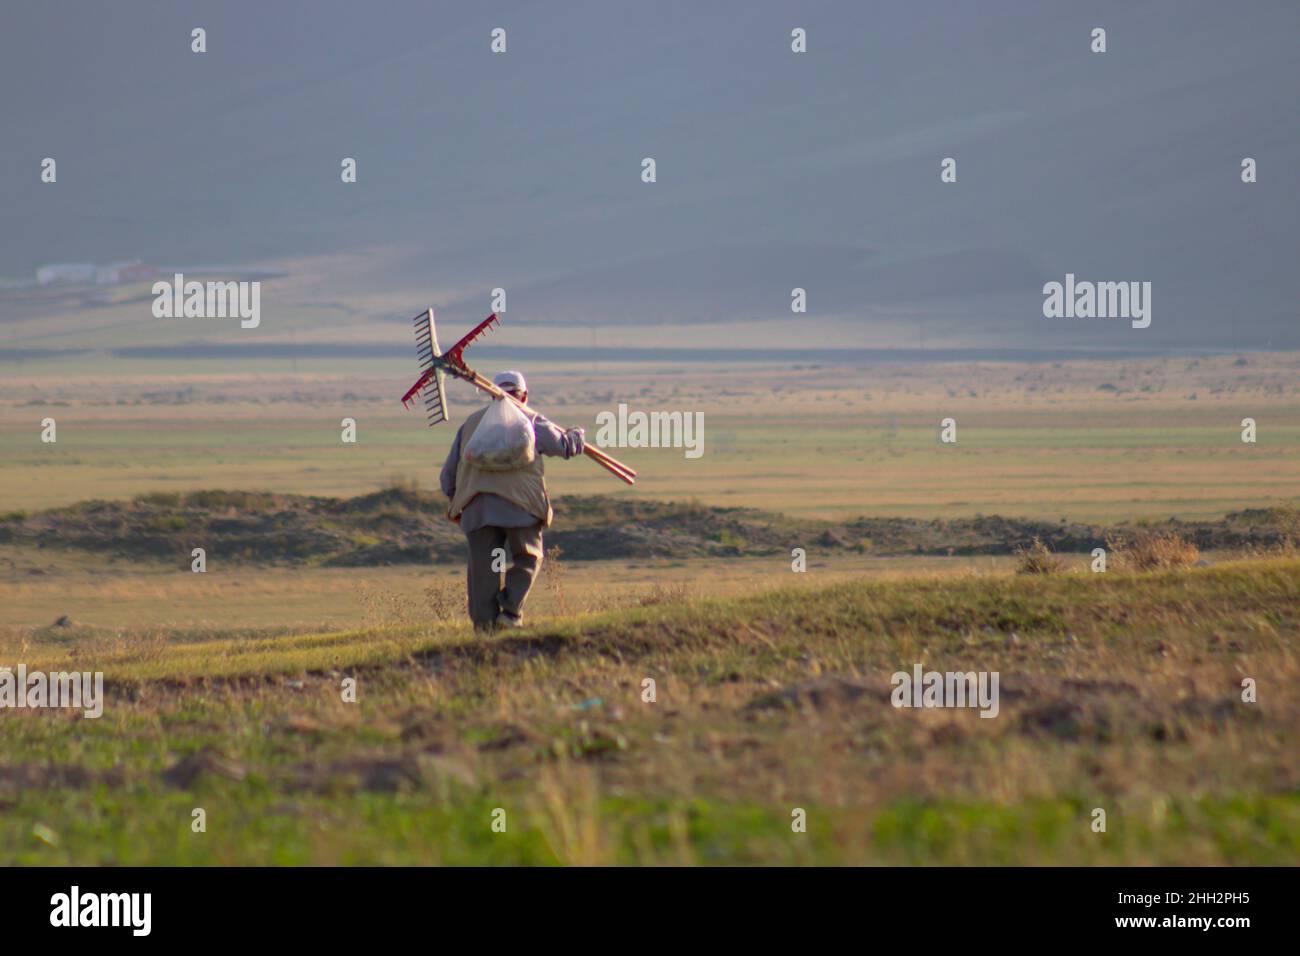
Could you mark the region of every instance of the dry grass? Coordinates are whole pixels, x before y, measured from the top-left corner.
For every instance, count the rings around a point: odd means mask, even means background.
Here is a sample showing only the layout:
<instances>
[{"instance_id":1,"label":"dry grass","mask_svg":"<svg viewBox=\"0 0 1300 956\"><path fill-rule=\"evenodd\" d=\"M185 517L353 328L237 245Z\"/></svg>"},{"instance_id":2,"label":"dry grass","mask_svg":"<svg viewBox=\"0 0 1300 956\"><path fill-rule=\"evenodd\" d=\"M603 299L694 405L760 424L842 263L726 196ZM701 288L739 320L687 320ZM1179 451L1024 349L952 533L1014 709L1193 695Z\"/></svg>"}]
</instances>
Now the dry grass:
<instances>
[{"instance_id":1,"label":"dry grass","mask_svg":"<svg viewBox=\"0 0 1300 956\"><path fill-rule=\"evenodd\" d=\"M1287 735L1299 717L1296 601L1300 598L1300 562L1260 561L1146 574L899 578L681 603L674 601L551 622L484 642L459 625L192 643L127 642L115 653L44 645L29 665L92 661L107 671L110 700L99 723L26 712L0 724L8 754L47 754L39 772L13 769L22 757L0 759L0 860L106 862L368 862L1205 863L1285 862L1300 850L1300 780ZM888 674L917 662L938 670L992 670L1002 674L1001 710L994 720L966 710L911 711L890 706ZM208 746L247 772L243 781L201 776L177 790L159 782L185 755ZM174 830L198 798L224 821L221 840L177 843ZM64 837L58 854L30 845L30 813ZM64 785L70 766L96 781L95 814L85 814L86 791ZM788 814L795 805L809 812L808 838L791 839ZM510 814L510 838L489 835L489 812L500 806ZM1111 833L1100 839L1087 825L1094 805L1108 808ZM345 675L359 680L359 704L342 703L338 684ZM1259 704L1240 700L1244 677L1260 680ZM655 704L641 697L647 676L659 685Z\"/></svg>"},{"instance_id":2,"label":"dry grass","mask_svg":"<svg viewBox=\"0 0 1300 956\"><path fill-rule=\"evenodd\" d=\"M464 588L451 579L436 578L416 595L374 583L363 583L359 590L359 597L364 610L363 627L371 629L394 628L408 628L423 624L438 624L461 620L465 615L466 598Z\"/></svg>"},{"instance_id":3,"label":"dry grass","mask_svg":"<svg viewBox=\"0 0 1300 956\"><path fill-rule=\"evenodd\" d=\"M1172 532L1156 532L1139 529L1133 532L1107 538L1107 550L1115 567L1119 569L1146 571L1190 567L1200 559L1200 552L1195 544Z\"/></svg>"},{"instance_id":4,"label":"dry grass","mask_svg":"<svg viewBox=\"0 0 1300 956\"><path fill-rule=\"evenodd\" d=\"M437 579L423 590L427 614L432 621L441 622L457 620L465 614L467 597L465 591L458 583L444 579Z\"/></svg>"},{"instance_id":5,"label":"dry grass","mask_svg":"<svg viewBox=\"0 0 1300 956\"><path fill-rule=\"evenodd\" d=\"M542 575L556 611L560 616L568 616L572 611L566 588L567 566L561 559L563 552L559 546L553 546L545 551L545 556L542 566Z\"/></svg>"},{"instance_id":6,"label":"dry grass","mask_svg":"<svg viewBox=\"0 0 1300 956\"><path fill-rule=\"evenodd\" d=\"M649 592L637 599L637 605L645 607L663 604L684 604L690 599L691 593L690 585L686 581L667 585L658 583L654 584Z\"/></svg>"},{"instance_id":7,"label":"dry grass","mask_svg":"<svg viewBox=\"0 0 1300 956\"><path fill-rule=\"evenodd\" d=\"M1056 574L1062 572L1066 566L1064 559L1054 553L1039 537L1035 537L1029 546L1017 548L1016 553L1018 561L1016 570L1018 574Z\"/></svg>"}]
</instances>

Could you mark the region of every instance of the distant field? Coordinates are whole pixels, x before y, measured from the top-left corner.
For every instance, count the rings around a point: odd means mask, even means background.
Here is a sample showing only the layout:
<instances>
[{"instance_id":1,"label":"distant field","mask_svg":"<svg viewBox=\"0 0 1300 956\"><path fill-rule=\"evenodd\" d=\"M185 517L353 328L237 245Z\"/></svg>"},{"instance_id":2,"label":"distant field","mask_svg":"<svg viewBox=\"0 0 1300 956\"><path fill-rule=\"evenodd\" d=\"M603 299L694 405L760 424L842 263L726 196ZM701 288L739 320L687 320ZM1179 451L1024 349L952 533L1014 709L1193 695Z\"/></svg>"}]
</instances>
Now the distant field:
<instances>
[{"instance_id":1,"label":"distant field","mask_svg":"<svg viewBox=\"0 0 1300 956\"><path fill-rule=\"evenodd\" d=\"M945 517L991 514L1107 522L1139 517L1209 518L1233 510L1295 501L1300 485L1300 357L1290 354L1249 357L1072 362L1049 365L899 365L862 369L722 369L707 374L699 368L535 369L534 401L562 424L586 426L594 438L596 413L625 401L634 409L703 411L705 455L688 461L680 449L620 449L616 453L642 473L636 489L625 489L590 462L553 463L549 472L556 493L608 493L750 506L810 517L842 518L858 515ZM360 362L349 370L327 362L255 361L235 374L219 363L115 362L108 367L81 359L10 366L0 387L0 478L6 510L33 510L92 497L127 497L146 491L224 487L338 495L370 491L397 475L433 485L454 428L427 429L419 411L403 411L396 402L412 373L401 363ZM48 415L58 420L58 444L40 443L40 420ZM475 401L459 384L451 397L458 422ZM358 444L341 443L339 423L344 416L358 420ZM957 445L938 443L939 421L957 419ZM1242 444L1240 421L1249 416L1258 422L1258 443Z\"/></svg>"},{"instance_id":2,"label":"distant field","mask_svg":"<svg viewBox=\"0 0 1300 956\"><path fill-rule=\"evenodd\" d=\"M22 655L29 668L103 667L109 684L105 714L97 721L64 712L10 711L0 721L0 863L152 864L521 863L1295 864L1300 857L1300 786L1292 738L1300 713L1295 642L1300 633L1300 561L1281 558L1162 573L1018 577L1002 573L845 580L831 586L750 590L731 598L689 602L671 590L637 607L574 615L485 641L458 622L376 622L369 627L260 638L236 632L174 636L165 630L31 636ZM998 670L1001 708L993 720L969 710L915 711L890 707L889 674L916 664L939 670ZM1258 703L1241 701L1242 678L1258 679ZM235 608L224 623L261 619L248 606ZM344 678L357 679L357 703L341 700ZM207 832L190 830L195 807L206 812ZM1091 829L1097 807L1107 811L1106 833ZM792 814L807 814L807 833L792 832ZM641 698L646 677L656 681L656 701ZM185 597L161 582L155 599ZM497 811L505 812L506 833L490 829ZM126 610L139 583L125 584Z\"/></svg>"}]
</instances>

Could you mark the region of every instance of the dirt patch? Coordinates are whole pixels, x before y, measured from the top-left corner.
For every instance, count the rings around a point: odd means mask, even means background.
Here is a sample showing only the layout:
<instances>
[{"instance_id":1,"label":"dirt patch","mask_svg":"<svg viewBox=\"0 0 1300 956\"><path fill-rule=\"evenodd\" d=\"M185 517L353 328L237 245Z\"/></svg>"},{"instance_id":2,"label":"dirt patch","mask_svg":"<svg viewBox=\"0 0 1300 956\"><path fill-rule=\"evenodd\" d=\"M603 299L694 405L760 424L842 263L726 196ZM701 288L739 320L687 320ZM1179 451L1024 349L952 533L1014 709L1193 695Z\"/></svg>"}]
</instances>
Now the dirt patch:
<instances>
[{"instance_id":1,"label":"dirt patch","mask_svg":"<svg viewBox=\"0 0 1300 956\"><path fill-rule=\"evenodd\" d=\"M185 757L163 772L162 779L169 786L180 789L192 789L203 777L216 777L241 782L247 774L243 764L210 749L206 749Z\"/></svg>"},{"instance_id":2,"label":"dirt patch","mask_svg":"<svg viewBox=\"0 0 1300 956\"><path fill-rule=\"evenodd\" d=\"M97 773L78 766L48 764L44 765L28 765L0 766L0 794L9 795L26 790L69 789L84 789L102 784L113 787L122 786L125 775L117 768Z\"/></svg>"},{"instance_id":3,"label":"dirt patch","mask_svg":"<svg viewBox=\"0 0 1300 956\"><path fill-rule=\"evenodd\" d=\"M426 789L444 779L471 787L477 784L476 774L469 764L456 757L437 753L418 752L394 755L359 755L323 764L313 763L299 764L288 773L288 787L292 790L304 790L321 793L359 790L381 793L411 792Z\"/></svg>"},{"instance_id":4,"label":"dirt patch","mask_svg":"<svg viewBox=\"0 0 1300 956\"><path fill-rule=\"evenodd\" d=\"M873 683L836 677L827 677L801 683L775 692L759 696L746 705L746 710L753 711L788 709L798 710L809 709L819 711L849 705L889 704L890 686L884 682Z\"/></svg>"}]
</instances>

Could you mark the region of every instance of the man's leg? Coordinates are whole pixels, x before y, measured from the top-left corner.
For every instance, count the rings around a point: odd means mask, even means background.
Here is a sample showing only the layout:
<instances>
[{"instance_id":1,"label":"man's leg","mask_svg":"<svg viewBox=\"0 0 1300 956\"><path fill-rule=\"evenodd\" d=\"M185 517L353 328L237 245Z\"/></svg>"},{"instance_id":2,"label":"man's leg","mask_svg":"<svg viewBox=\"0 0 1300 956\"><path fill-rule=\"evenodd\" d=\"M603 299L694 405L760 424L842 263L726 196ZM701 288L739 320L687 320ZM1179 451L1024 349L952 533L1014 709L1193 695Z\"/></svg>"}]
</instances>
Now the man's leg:
<instances>
[{"instance_id":1,"label":"man's leg","mask_svg":"<svg viewBox=\"0 0 1300 956\"><path fill-rule=\"evenodd\" d=\"M491 526L486 526L466 534L469 551L467 569L468 613L476 628L490 627L495 621L499 611L497 597L501 587L501 572L493 570L493 550L507 547L505 529Z\"/></svg>"},{"instance_id":2,"label":"man's leg","mask_svg":"<svg viewBox=\"0 0 1300 956\"><path fill-rule=\"evenodd\" d=\"M505 587L500 596L501 611L515 620L520 619L527 596L540 570L543 558L542 523L538 523L528 527L503 529L513 561L505 576Z\"/></svg>"}]
</instances>

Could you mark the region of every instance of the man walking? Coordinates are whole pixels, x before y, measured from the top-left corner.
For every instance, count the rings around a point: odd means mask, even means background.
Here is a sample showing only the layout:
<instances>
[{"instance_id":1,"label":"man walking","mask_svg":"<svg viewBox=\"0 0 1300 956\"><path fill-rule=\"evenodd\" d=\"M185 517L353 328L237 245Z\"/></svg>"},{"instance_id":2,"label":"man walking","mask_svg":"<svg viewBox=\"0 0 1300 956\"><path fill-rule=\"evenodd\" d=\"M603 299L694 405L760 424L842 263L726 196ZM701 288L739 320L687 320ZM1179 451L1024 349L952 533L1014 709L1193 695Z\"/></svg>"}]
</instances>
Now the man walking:
<instances>
[{"instance_id":1,"label":"man walking","mask_svg":"<svg viewBox=\"0 0 1300 956\"><path fill-rule=\"evenodd\" d=\"M568 458L583 454L585 433L580 427L564 431L539 414L532 419L536 454L531 461L512 471L490 471L476 466L461 455L491 404L470 415L458 430L440 475L441 490L450 500L448 516L459 524L467 539L469 555L467 569L468 611L476 630L490 631L496 627L521 627L524 604L543 561L542 531L551 524L553 515L544 480L543 455ZM528 394L525 379L519 371L507 371L496 374L493 383L526 404ZM506 553L509 563L502 580L501 551Z\"/></svg>"}]
</instances>

